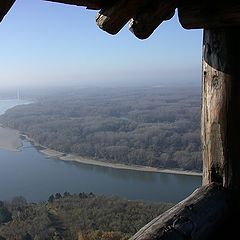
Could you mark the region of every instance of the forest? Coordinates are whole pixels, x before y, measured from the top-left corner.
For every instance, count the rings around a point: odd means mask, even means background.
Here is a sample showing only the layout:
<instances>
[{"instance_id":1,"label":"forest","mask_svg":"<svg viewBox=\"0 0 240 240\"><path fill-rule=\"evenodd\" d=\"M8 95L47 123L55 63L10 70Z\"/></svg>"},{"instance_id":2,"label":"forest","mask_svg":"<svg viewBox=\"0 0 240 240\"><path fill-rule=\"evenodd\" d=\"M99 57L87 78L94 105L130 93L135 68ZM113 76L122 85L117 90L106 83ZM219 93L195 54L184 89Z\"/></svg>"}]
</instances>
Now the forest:
<instances>
[{"instance_id":1,"label":"forest","mask_svg":"<svg viewBox=\"0 0 240 240\"><path fill-rule=\"evenodd\" d=\"M71 194L66 192L62 194L60 192L50 196L47 202L33 203L29 203L22 197L16 197L9 201L0 201L0 240L58 240L62 239L69 240L126 240L135 233L148 222L171 207L171 203L148 203L140 201L132 201L115 197L98 196L92 193L87 193Z\"/></svg>"},{"instance_id":2,"label":"forest","mask_svg":"<svg viewBox=\"0 0 240 240\"><path fill-rule=\"evenodd\" d=\"M200 89L192 87L156 87L114 88L76 89L48 92L43 95L35 96L35 102L28 105L17 106L7 111L0 119L4 126L17 129L23 134L27 135L43 146L65 153L69 153L98 160L122 163L132 165L140 165L164 168L197 171L202 171L202 165L200 143Z\"/></svg>"}]
</instances>

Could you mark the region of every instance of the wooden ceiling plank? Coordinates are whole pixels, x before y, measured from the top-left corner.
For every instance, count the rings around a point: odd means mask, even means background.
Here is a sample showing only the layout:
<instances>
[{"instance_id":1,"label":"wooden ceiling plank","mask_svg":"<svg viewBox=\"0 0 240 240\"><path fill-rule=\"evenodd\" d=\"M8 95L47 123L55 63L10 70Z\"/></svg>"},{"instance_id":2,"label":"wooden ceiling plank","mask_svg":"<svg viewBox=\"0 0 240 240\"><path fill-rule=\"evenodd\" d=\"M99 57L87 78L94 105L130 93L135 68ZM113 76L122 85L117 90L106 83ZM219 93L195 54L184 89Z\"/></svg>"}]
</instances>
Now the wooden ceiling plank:
<instances>
[{"instance_id":1,"label":"wooden ceiling plank","mask_svg":"<svg viewBox=\"0 0 240 240\"><path fill-rule=\"evenodd\" d=\"M4 16L8 13L12 6L15 2L15 0L3 0L5 1L0 1L0 22L3 20Z\"/></svg>"},{"instance_id":2,"label":"wooden ceiling plank","mask_svg":"<svg viewBox=\"0 0 240 240\"><path fill-rule=\"evenodd\" d=\"M98 10L104 7L109 3L107 2L111 2L114 0L44 0L44 1L60 3L72 5L87 7L85 8L89 9Z\"/></svg>"},{"instance_id":3,"label":"wooden ceiling plank","mask_svg":"<svg viewBox=\"0 0 240 240\"><path fill-rule=\"evenodd\" d=\"M131 20L129 26L130 31L137 37L141 39L145 39L149 37L154 31L163 21L171 19L174 16L175 10L177 6L178 0L161 0L159 1L151 1L146 8L145 8L140 12L138 13L136 17Z\"/></svg>"},{"instance_id":4,"label":"wooden ceiling plank","mask_svg":"<svg viewBox=\"0 0 240 240\"><path fill-rule=\"evenodd\" d=\"M203 28L208 29L213 28L235 26L240 26L240 1L238 0L194 0L196 1L190 0L180 0L178 8L179 20L182 26L187 29L198 29Z\"/></svg>"},{"instance_id":5,"label":"wooden ceiling plank","mask_svg":"<svg viewBox=\"0 0 240 240\"><path fill-rule=\"evenodd\" d=\"M119 32L129 20L135 16L143 7L147 5L150 0L119 0L114 2L114 4L106 8L102 9L99 13L96 18L97 25L103 30L111 34L115 34Z\"/></svg>"}]
</instances>

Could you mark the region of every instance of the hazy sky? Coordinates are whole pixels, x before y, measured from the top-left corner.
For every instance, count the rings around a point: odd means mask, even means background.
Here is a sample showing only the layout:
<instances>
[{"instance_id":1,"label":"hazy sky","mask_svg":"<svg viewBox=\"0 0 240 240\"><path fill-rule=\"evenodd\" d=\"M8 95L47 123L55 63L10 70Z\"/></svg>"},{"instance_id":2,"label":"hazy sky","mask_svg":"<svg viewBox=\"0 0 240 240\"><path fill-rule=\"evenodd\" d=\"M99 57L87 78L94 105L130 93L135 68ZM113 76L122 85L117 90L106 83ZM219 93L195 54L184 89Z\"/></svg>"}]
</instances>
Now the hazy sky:
<instances>
[{"instance_id":1,"label":"hazy sky","mask_svg":"<svg viewBox=\"0 0 240 240\"><path fill-rule=\"evenodd\" d=\"M165 22L146 40L138 40L126 27L115 36L109 35L98 28L95 23L96 11L90 11L81 7L45 2L41 0L18 0L0 25L0 81L1 87L8 86L43 85L61 85L65 84L74 85L80 83L84 84L101 83L112 83L119 81L132 82L153 80L157 82L177 80L182 81L200 81L202 30L185 30L179 25L176 15L172 20Z\"/></svg>"}]
</instances>

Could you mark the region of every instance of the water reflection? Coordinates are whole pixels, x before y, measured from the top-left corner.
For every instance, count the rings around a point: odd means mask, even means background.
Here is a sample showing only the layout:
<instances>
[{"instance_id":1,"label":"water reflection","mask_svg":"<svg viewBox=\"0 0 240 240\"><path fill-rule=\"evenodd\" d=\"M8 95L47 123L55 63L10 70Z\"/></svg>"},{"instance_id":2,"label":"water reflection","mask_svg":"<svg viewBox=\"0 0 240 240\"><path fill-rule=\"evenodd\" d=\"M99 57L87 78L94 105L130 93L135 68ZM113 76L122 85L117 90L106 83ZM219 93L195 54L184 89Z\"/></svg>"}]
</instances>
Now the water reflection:
<instances>
[{"instance_id":1,"label":"water reflection","mask_svg":"<svg viewBox=\"0 0 240 240\"><path fill-rule=\"evenodd\" d=\"M140 199L148 201L154 201L177 202L183 199L201 184L201 177L159 173L143 172L131 170L117 169L71 162L67 162L47 157L43 154L39 153L28 141L23 140L23 147L21 152L13 152L0 150L0 199L8 199L18 195L24 195L28 200L35 201L45 200L53 193L59 192L62 193L66 191L73 193L86 192L93 192L97 194L115 195L130 199Z\"/></svg>"},{"instance_id":2,"label":"water reflection","mask_svg":"<svg viewBox=\"0 0 240 240\"><path fill-rule=\"evenodd\" d=\"M70 162L68 163L76 167L79 167L88 171L92 171L104 174L105 175L106 174L114 178L123 179L121 178L128 179L132 179L145 182L147 181L151 182L156 181L156 174L155 174L151 172L143 172L125 169L116 169L109 167L98 166L89 164L85 164L74 162ZM55 160L58 161L60 160Z\"/></svg>"}]
</instances>

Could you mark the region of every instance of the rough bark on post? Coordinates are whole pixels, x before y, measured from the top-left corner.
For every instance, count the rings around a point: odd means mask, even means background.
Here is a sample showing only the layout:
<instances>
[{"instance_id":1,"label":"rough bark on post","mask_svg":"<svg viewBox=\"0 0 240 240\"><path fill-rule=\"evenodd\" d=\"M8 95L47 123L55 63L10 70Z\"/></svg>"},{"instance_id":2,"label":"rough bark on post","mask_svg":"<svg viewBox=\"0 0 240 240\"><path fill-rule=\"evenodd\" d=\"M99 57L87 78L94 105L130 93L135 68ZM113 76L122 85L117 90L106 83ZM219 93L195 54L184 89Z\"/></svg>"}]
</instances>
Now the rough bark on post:
<instances>
[{"instance_id":1,"label":"rough bark on post","mask_svg":"<svg viewBox=\"0 0 240 240\"><path fill-rule=\"evenodd\" d=\"M240 55L240 28L235 27L233 28L220 28L208 30L204 30L203 55L202 105L202 131L201 131L203 151L203 185L213 182L220 182L226 187L235 188L240 189L240 129L239 125L240 121L240 63L239 59Z\"/></svg>"}]
</instances>

